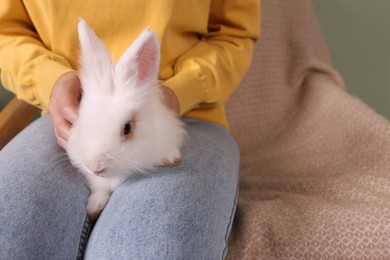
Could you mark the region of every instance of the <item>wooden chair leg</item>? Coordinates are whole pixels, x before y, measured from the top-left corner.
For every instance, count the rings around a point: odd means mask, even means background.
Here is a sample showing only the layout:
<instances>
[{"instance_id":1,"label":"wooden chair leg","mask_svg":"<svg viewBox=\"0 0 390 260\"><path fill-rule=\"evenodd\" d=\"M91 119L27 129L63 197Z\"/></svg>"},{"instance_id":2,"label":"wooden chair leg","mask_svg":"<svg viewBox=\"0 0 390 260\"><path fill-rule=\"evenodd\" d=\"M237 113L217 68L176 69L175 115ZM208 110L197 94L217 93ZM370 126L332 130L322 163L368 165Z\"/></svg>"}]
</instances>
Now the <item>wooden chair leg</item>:
<instances>
[{"instance_id":1,"label":"wooden chair leg","mask_svg":"<svg viewBox=\"0 0 390 260\"><path fill-rule=\"evenodd\" d=\"M18 100L15 96L0 113L0 150L15 136L29 124L37 115L39 110L31 105L28 104L23 101Z\"/></svg>"}]
</instances>

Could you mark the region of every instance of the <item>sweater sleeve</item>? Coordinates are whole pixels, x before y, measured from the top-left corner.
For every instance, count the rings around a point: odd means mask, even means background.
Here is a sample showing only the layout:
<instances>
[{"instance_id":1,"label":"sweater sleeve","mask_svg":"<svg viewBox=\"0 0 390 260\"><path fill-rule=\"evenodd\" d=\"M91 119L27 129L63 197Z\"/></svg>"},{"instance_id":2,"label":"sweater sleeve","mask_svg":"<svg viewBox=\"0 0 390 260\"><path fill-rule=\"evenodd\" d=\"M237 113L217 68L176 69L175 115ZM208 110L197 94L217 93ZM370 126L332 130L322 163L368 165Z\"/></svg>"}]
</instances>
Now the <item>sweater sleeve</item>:
<instances>
[{"instance_id":1,"label":"sweater sleeve","mask_svg":"<svg viewBox=\"0 0 390 260\"><path fill-rule=\"evenodd\" d=\"M46 111L52 87L57 79L63 74L73 70L66 59L52 52L44 46L27 13L21 0L3 0L0 6L0 58L1 80L5 88L15 93L20 98Z\"/></svg>"},{"instance_id":2,"label":"sweater sleeve","mask_svg":"<svg viewBox=\"0 0 390 260\"><path fill-rule=\"evenodd\" d=\"M178 98L180 106L180 114L182 115L194 108L200 108L213 106L227 101L230 95L239 84L250 64L253 51L254 42L259 36L260 0L247 0L243 1L231 0L213 0L211 5L208 28L208 33L202 36L199 42L180 57L176 62L174 68L174 76L162 83L162 85L170 88L174 91Z\"/></svg>"}]
</instances>

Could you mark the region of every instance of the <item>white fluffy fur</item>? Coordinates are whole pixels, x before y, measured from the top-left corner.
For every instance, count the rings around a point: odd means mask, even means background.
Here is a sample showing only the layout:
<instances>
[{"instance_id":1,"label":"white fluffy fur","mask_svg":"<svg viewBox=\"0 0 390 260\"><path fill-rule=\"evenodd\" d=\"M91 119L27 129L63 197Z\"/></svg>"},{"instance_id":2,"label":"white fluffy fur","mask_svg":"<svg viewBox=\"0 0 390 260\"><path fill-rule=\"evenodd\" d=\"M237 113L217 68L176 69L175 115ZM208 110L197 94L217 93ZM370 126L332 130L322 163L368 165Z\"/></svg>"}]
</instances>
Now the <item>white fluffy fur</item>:
<instances>
[{"instance_id":1,"label":"white fluffy fur","mask_svg":"<svg viewBox=\"0 0 390 260\"><path fill-rule=\"evenodd\" d=\"M86 178L90 186L91 192L87 207L87 211L92 218L96 218L107 203L112 192L129 177L137 173L141 173L167 161L172 163L176 160L181 158L180 149L185 133L183 125L172 112L161 103L161 93L157 81L160 56L158 36L147 28L140 35L126 51L117 63L113 64L108 50L84 20L80 19L78 27L81 53L81 67L79 71L83 92L79 110L79 117L71 129L67 150L69 156L72 162ZM132 137L127 140L121 135L124 124L130 120L134 121Z\"/></svg>"}]
</instances>

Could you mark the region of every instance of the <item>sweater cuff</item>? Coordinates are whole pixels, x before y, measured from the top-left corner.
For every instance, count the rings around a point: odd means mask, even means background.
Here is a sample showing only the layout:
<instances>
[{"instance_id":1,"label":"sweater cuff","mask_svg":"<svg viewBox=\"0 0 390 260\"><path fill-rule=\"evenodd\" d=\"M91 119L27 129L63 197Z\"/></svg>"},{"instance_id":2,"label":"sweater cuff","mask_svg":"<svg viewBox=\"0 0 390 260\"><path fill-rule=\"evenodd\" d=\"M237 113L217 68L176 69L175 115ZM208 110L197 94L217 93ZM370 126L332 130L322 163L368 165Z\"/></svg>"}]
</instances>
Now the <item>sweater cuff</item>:
<instances>
[{"instance_id":1,"label":"sweater cuff","mask_svg":"<svg viewBox=\"0 0 390 260\"><path fill-rule=\"evenodd\" d=\"M176 95L179 103L180 109L180 116L195 108L198 108L202 103L207 102L208 98L208 94L205 86L205 82L208 81L211 76L197 71L198 70L184 70L182 71L166 81L161 83L161 85L170 88Z\"/></svg>"},{"instance_id":2,"label":"sweater cuff","mask_svg":"<svg viewBox=\"0 0 390 260\"><path fill-rule=\"evenodd\" d=\"M65 65L61 62L49 59L46 59L41 61L37 67L37 70L34 79L34 83L37 87L37 91L36 95L41 102L41 107L44 111L47 110L48 105L50 98L52 89L55 83L59 77L68 72L75 71L69 65Z\"/></svg>"}]
</instances>

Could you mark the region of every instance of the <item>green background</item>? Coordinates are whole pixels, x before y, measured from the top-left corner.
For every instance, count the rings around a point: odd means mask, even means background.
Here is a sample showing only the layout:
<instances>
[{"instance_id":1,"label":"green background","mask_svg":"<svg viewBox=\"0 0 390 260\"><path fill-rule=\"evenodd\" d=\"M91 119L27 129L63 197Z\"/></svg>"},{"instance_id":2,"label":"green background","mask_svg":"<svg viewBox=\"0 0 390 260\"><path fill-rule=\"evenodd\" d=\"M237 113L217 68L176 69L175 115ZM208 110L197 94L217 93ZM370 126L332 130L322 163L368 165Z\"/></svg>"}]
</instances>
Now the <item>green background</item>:
<instances>
[{"instance_id":1,"label":"green background","mask_svg":"<svg viewBox=\"0 0 390 260\"><path fill-rule=\"evenodd\" d=\"M321 27L326 39L336 68L342 75L347 84L348 90L351 94L358 97L378 112L390 119L390 4L390 0L312 0ZM0 93L0 108L3 107L12 95L1 88Z\"/></svg>"},{"instance_id":2,"label":"green background","mask_svg":"<svg viewBox=\"0 0 390 260\"><path fill-rule=\"evenodd\" d=\"M316 11L319 22L328 44L335 67L342 75L351 94L358 97L375 110L390 119L390 0L312 0Z\"/></svg>"}]
</instances>

